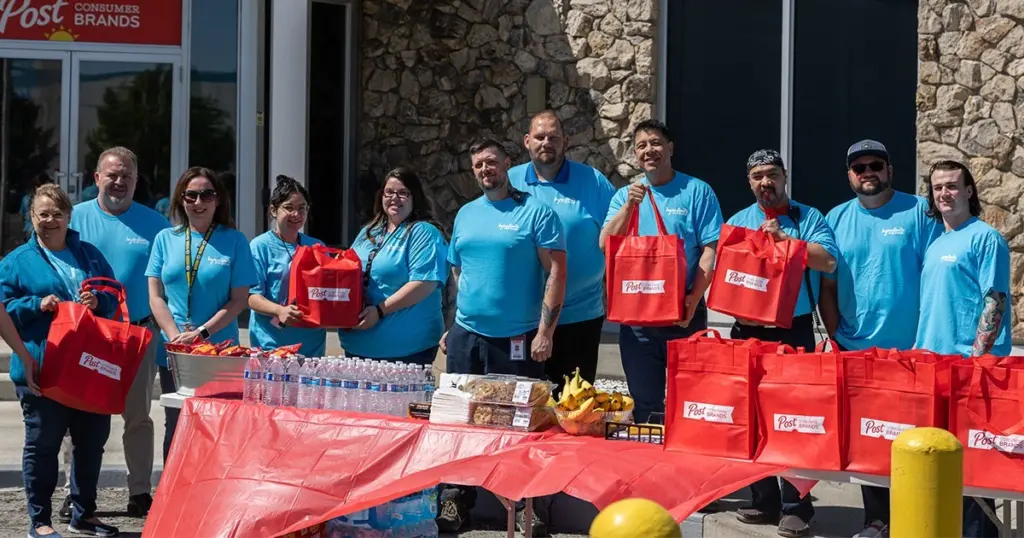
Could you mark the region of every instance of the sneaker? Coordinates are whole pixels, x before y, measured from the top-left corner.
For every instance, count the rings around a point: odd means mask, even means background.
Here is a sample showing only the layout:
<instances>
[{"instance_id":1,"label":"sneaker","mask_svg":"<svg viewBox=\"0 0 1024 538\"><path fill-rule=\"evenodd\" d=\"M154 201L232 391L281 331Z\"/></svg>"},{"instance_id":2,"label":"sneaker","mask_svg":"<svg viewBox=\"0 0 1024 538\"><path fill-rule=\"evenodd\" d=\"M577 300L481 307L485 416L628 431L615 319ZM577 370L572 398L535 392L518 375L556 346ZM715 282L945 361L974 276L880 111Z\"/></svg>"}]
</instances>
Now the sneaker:
<instances>
[{"instance_id":1,"label":"sneaker","mask_svg":"<svg viewBox=\"0 0 1024 538\"><path fill-rule=\"evenodd\" d=\"M741 522L747 524L777 524L780 520L780 515L777 513L768 513L756 508L750 507L742 508L737 511L737 519Z\"/></svg>"},{"instance_id":2,"label":"sneaker","mask_svg":"<svg viewBox=\"0 0 1024 538\"><path fill-rule=\"evenodd\" d=\"M118 536L119 532L117 528L112 526L101 523L96 517L88 519L70 523L67 529L71 532L92 536L109 537Z\"/></svg>"},{"instance_id":3,"label":"sneaker","mask_svg":"<svg viewBox=\"0 0 1024 538\"><path fill-rule=\"evenodd\" d=\"M539 517L535 509L532 514L532 536L540 538L548 537L550 536L546 524ZM525 509L516 512L515 519L516 527L517 531L525 533L526 528Z\"/></svg>"},{"instance_id":4,"label":"sneaker","mask_svg":"<svg viewBox=\"0 0 1024 538\"><path fill-rule=\"evenodd\" d=\"M810 535L810 528L807 521L795 515L786 515L780 519L778 527L778 534L786 538L796 538Z\"/></svg>"},{"instance_id":5,"label":"sneaker","mask_svg":"<svg viewBox=\"0 0 1024 538\"><path fill-rule=\"evenodd\" d=\"M43 526L31 528L28 533L28 538L64 538L55 529L49 526ZM40 532L41 529L49 531L44 534Z\"/></svg>"},{"instance_id":6,"label":"sneaker","mask_svg":"<svg viewBox=\"0 0 1024 538\"><path fill-rule=\"evenodd\" d=\"M70 496L66 496L63 501L61 506L58 512L58 519L60 522L65 524L70 523L72 516L72 501Z\"/></svg>"},{"instance_id":7,"label":"sneaker","mask_svg":"<svg viewBox=\"0 0 1024 538\"><path fill-rule=\"evenodd\" d=\"M463 503L456 499L447 499L441 501L439 514L435 520L440 532L453 533L458 533L467 524L469 517L468 511Z\"/></svg>"},{"instance_id":8,"label":"sneaker","mask_svg":"<svg viewBox=\"0 0 1024 538\"><path fill-rule=\"evenodd\" d=\"M861 531L852 538L888 538L889 535L888 528L881 520L874 520Z\"/></svg>"},{"instance_id":9,"label":"sneaker","mask_svg":"<svg viewBox=\"0 0 1024 538\"><path fill-rule=\"evenodd\" d=\"M140 518L147 516L153 502L152 496L148 494L130 495L128 502L126 511L129 516Z\"/></svg>"}]
</instances>

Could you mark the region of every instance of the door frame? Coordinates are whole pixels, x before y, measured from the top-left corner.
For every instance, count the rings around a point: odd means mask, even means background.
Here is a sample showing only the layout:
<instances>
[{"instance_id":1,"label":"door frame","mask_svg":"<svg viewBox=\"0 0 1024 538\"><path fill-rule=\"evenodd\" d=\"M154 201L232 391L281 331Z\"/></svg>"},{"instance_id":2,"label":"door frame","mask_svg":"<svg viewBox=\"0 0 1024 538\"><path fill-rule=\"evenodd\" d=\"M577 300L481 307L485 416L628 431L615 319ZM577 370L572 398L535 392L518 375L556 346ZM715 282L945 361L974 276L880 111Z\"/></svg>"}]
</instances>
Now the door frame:
<instances>
[{"instance_id":1,"label":"door frame","mask_svg":"<svg viewBox=\"0 0 1024 538\"><path fill-rule=\"evenodd\" d=\"M82 62L105 62L170 64L172 69L171 136L170 168L168 194L172 193L177 179L186 170L188 133L186 121L187 109L185 101L187 97L184 85L181 54L176 51L169 54L139 53L71 52L69 87L70 91L70 102L75 105L69 112L69 129L68 164L75 168L67 177L67 184L63 189L70 194L69 186L74 178L77 182L76 194L71 198L76 202L80 200L83 178L74 176L84 172L77 170L78 164L80 119L78 112L81 66Z\"/></svg>"}]
</instances>

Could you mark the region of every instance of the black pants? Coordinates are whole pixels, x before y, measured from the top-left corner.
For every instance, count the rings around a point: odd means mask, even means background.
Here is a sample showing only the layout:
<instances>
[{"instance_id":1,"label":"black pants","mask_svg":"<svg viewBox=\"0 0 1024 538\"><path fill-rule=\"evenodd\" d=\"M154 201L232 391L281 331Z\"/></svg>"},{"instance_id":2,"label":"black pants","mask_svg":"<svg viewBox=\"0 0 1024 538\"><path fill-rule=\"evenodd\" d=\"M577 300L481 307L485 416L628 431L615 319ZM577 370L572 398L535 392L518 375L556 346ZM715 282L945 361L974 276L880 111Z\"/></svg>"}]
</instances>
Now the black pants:
<instances>
[{"instance_id":1,"label":"black pants","mask_svg":"<svg viewBox=\"0 0 1024 538\"><path fill-rule=\"evenodd\" d=\"M554 394L560 394L565 376L572 378L578 366L582 378L593 384L596 380L598 357L605 318L603 316L594 319L563 325L558 325L554 331L552 356L544 363L545 370L548 380L555 384Z\"/></svg>"},{"instance_id":2,"label":"black pants","mask_svg":"<svg viewBox=\"0 0 1024 538\"><path fill-rule=\"evenodd\" d=\"M814 509L809 496L801 497L799 491L789 481L775 477L768 477L751 485L752 507L768 514L794 515L806 522L813 518ZM732 339L744 340L750 338L755 338L764 341L777 342L795 347L802 347L806 350L813 350L816 344L812 316L808 314L794 317L791 329L741 325L739 322L734 323L730 335Z\"/></svg>"},{"instance_id":3,"label":"black pants","mask_svg":"<svg viewBox=\"0 0 1024 538\"><path fill-rule=\"evenodd\" d=\"M165 432L163 444L163 460L165 466L168 458L169 451L176 428L178 419L180 414L180 409L169 407L165 407ZM172 393L176 392L176 388L172 374L168 367L161 366L158 371L161 390L162 394Z\"/></svg>"},{"instance_id":4,"label":"black pants","mask_svg":"<svg viewBox=\"0 0 1024 538\"><path fill-rule=\"evenodd\" d=\"M524 335L523 360L515 361L511 359L511 338L493 337L484 336L468 330L456 323L449 330L446 338L447 356L446 369L448 373L481 375L486 374L506 374L523 376L538 379L545 379L544 364L533 360L530 356L531 343L538 330L534 329Z\"/></svg>"}]
</instances>

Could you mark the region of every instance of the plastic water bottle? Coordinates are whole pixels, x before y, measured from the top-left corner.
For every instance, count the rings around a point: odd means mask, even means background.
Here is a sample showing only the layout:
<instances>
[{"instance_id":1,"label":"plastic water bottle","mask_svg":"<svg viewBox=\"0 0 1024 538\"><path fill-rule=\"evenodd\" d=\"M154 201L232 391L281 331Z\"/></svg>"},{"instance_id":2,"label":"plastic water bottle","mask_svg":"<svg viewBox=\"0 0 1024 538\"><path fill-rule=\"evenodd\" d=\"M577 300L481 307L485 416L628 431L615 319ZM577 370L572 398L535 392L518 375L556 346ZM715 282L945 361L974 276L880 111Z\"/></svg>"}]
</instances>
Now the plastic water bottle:
<instances>
[{"instance_id":1,"label":"plastic water bottle","mask_svg":"<svg viewBox=\"0 0 1024 538\"><path fill-rule=\"evenodd\" d=\"M326 394L327 361L322 359L317 362L314 371L314 378L317 386L316 397L316 408L321 409L325 409L326 400L325 398Z\"/></svg>"},{"instance_id":2,"label":"plastic water bottle","mask_svg":"<svg viewBox=\"0 0 1024 538\"><path fill-rule=\"evenodd\" d=\"M379 365L373 363L370 368L367 376L369 380L369 392L366 404L366 411L370 413L381 413L385 412L384 407L384 401L382 395L382 384L383 372Z\"/></svg>"},{"instance_id":3,"label":"plastic water bottle","mask_svg":"<svg viewBox=\"0 0 1024 538\"><path fill-rule=\"evenodd\" d=\"M436 385L431 365L427 365L423 367L423 385L424 397L423 401L428 403L432 401L432 398Z\"/></svg>"},{"instance_id":4,"label":"plastic water bottle","mask_svg":"<svg viewBox=\"0 0 1024 538\"><path fill-rule=\"evenodd\" d=\"M293 354L284 365L285 369L283 380L283 392L282 405L289 407L296 407L298 398L300 371L301 367L297 358Z\"/></svg>"},{"instance_id":5,"label":"plastic water bottle","mask_svg":"<svg viewBox=\"0 0 1024 538\"><path fill-rule=\"evenodd\" d=\"M285 369L280 359L276 357L271 357L268 362L264 373L263 404L270 406L280 406L282 402L284 377Z\"/></svg>"},{"instance_id":6,"label":"plastic water bottle","mask_svg":"<svg viewBox=\"0 0 1024 538\"><path fill-rule=\"evenodd\" d=\"M358 396L358 384L356 371L358 363L350 359L345 359L343 363L342 378L343 409L347 411L351 411L355 410L356 400Z\"/></svg>"},{"instance_id":7,"label":"plastic water bottle","mask_svg":"<svg viewBox=\"0 0 1024 538\"><path fill-rule=\"evenodd\" d=\"M259 359L258 353L252 352L250 357L246 362L244 371L243 392L243 402L247 404L258 404L261 400L262 374L262 366Z\"/></svg>"},{"instance_id":8,"label":"plastic water bottle","mask_svg":"<svg viewBox=\"0 0 1024 538\"><path fill-rule=\"evenodd\" d=\"M307 358L299 369L298 393L296 402L296 406L300 408L316 408L316 397L317 387L314 380L313 371L313 362Z\"/></svg>"},{"instance_id":9,"label":"plastic water bottle","mask_svg":"<svg viewBox=\"0 0 1024 538\"><path fill-rule=\"evenodd\" d=\"M423 385L419 370L417 369L415 365L408 365L406 368L406 378L408 381L407 408L409 403L419 402L422 401L422 397Z\"/></svg>"},{"instance_id":10,"label":"plastic water bottle","mask_svg":"<svg viewBox=\"0 0 1024 538\"><path fill-rule=\"evenodd\" d=\"M370 387L371 384L369 376L371 366L369 361L363 360L356 369L358 389L355 410L359 412L367 412L369 409Z\"/></svg>"},{"instance_id":11,"label":"plastic water bottle","mask_svg":"<svg viewBox=\"0 0 1024 538\"><path fill-rule=\"evenodd\" d=\"M333 358L327 370L327 380L325 398L325 409L340 410L344 408L342 388L341 369L341 364L339 360Z\"/></svg>"}]
</instances>

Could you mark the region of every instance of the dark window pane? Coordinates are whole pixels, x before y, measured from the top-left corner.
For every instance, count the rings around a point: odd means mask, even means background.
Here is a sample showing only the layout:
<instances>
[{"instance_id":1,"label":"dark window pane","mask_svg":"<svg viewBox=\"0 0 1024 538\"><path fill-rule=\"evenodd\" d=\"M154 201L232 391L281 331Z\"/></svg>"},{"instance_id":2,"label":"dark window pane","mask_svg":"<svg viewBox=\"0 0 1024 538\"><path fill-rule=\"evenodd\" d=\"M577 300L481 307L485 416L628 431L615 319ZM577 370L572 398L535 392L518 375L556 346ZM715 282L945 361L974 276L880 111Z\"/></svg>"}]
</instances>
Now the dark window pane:
<instances>
[{"instance_id":1,"label":"dark window pane","mask_svg":"<svg viewBox=\"0 0 1024 538\"><path fill-rule=\"evenodd\" d=\"M311 8L311 30L310 41L308 145L308 185L313 207L309 217L309 234L331 245L343 245L342 229L347 199L343 192L344 162L344 125L347 120L344 116L345 76L346 24L347 8L341 5L313 1Z\"/></svg>"},{"instance_id":2,"label":"dark window pane","mask_svg":"<svg viewBox=\"0 0 1024 538\"><path fill-rule=\"evenodd\" d=\"M236 155L238 53L238 0L203 0L192 2L191 31L191 86L189 128L189 166L206 166L221 174L231 195L232 213L237 219L237 196L235 187Z\"/></svg>"},{"instance_id":3,"label":"dark window pane","mask_svg":"<svg viewBox=\"0 0 1024 538\"><path fill-rule=\"evenodd\" d=\"M675 137L674 166L679 170L709 182L718 196L726 219L754 201L745 181L745 163L748 156L759 148L779 148L780 130L781 1L777 0L673 0L668 3L668 22L666 120Z\"/></svg>"},{"instance_id":4,"label":"dark window pane","mask_svg":"<svg viewBox=\"0 0 1024 538\"><path fill-rule=\"evenodd\" d=\"M845 156L847 148L856 141L866 138L876 139L886 145L892 157L895 188L914 193L916 178L916 120L915 97L917 82L917 2L908 0L799 0L796 11L794 68L793 167L793 198L816 207L824 213L853 196L846 178Z\"/></svg>"}]
</instances>

